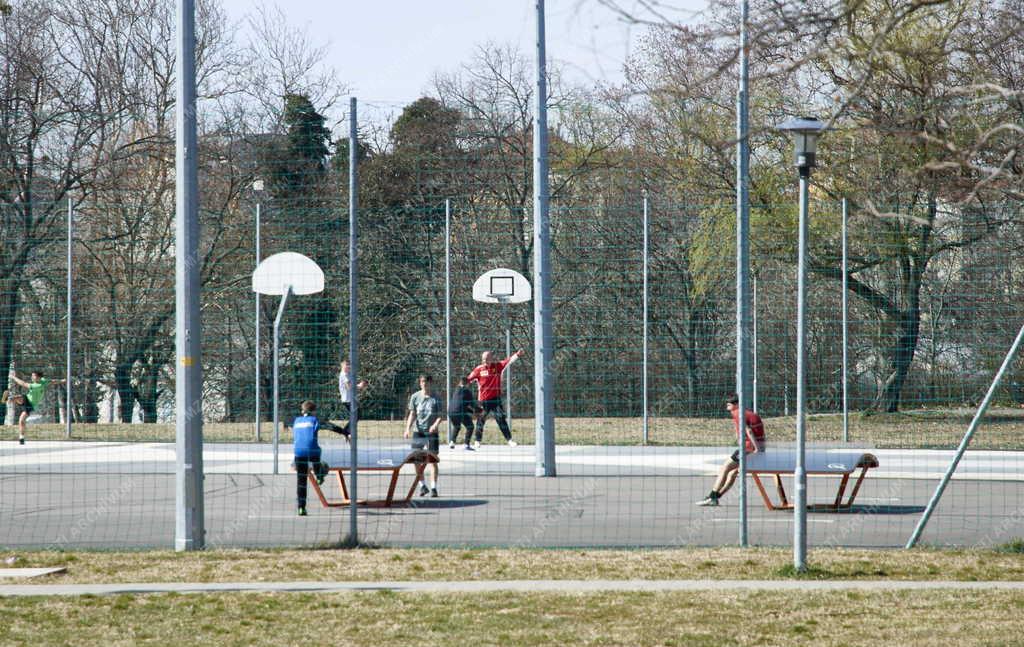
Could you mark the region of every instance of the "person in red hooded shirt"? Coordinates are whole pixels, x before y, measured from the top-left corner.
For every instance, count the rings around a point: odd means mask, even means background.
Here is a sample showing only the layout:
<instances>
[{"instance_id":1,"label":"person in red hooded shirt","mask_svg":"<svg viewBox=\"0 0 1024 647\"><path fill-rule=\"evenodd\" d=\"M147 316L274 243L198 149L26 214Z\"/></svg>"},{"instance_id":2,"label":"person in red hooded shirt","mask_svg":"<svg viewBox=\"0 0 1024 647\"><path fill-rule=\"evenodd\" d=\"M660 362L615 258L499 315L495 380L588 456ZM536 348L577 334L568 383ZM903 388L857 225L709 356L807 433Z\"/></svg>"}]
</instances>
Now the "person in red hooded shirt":
<instances>
[{"instance_id":1,"label":"person in red hooded shirt","mask_svg":"<svg viewBox=\"0 0 1024 647\"><path fill-rule=\"evenodd\" d=\"M493 354L489 351L485 351L482 355L482 363L473 369L466 379L467 384L475 381L478 385L478 399L482 412L477 419L475 431L476 440L474 446L478 448L481 442L486 418L489 413L493 415L509 447L518 445L512 438L501 398L502 382L502 374L506 367L524 354L524 350L520 350L501 361L494 361Z\"/></svg>"},{"instance_id":2,"label":"person in red hooded shirt","mask_svg":"<svg viewBox=\"0 0 1024 647\"><path fill-rule=\"evenodd\" d=\"M707 497L696 503L700 506L717 506L720 498L728 491L735 482L739 473L739 450L737 449L721 466L714 486ZM765 435L763 423L759 415L751 410L745 412L743 428L746 436L744 448L746 454L766 451ZM738 402L738 398L734 393L726 403L726 408L731 415L738 435L741 426Z\"/></svg>"}]
</instances>

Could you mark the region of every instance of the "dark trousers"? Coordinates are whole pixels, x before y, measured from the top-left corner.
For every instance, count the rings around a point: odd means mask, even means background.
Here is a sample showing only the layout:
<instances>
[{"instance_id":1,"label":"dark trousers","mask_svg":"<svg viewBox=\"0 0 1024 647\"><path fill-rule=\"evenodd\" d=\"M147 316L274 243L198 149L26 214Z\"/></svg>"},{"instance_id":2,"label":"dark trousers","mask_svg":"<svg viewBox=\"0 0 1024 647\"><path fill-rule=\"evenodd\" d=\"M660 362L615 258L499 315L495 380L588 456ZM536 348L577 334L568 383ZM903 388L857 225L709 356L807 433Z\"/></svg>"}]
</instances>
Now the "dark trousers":
<instances>
[{"instance_id":1,"label":"dark trousers","mask_svg":"<svg viewBox=\"0 0 1024 647\"><path fill-rule=\"evenodd\" d=\"M473 430L473 415L470 413L454 413L449 416L449 429L448 434L449 438L449 442L458 442L458 438L461 426L465 426L465 442L468 446L472 440Z\"/></svg>"},{"instance_id":2,"label":"dark trousers","mask_svg":"<svg viewBox=\"0 0 1024 647\"><path fill-rule=\"evenodd\" d=\"M343 425L341 433L345 435L349 435L349 428L351 421L351 404L348 402L342 402L342 405L345 409L348 414L348 419L344 425Z\"/></svg>"},{"instance_id":3,"label":"dark trousers","mask_svg":"<svg viewBox=\"0 0 1024 647\"><path fill-rule=\"evenodd\" d=\"M307 496L308 472L312 466L315 476L319 479L326 475L325 465L320 460L320 453L304 457L295 457L294 461L297 475L296 479L297 507L306 507Z\"/></svg>"},{"instance_id":4,"label":"dark trousers","mask_svg":"<svg viewBox=\"0 0 1024 647\"><path fill-rule=\"evenodd\" d=\"M486 418L488 414L492 414L499 427L500 430L506 440L511 440L511 433L501 399L497 398L492 400L485 400L480 403L483 411L476 423L476 437L477 441L482 441L483 430Z\"/></svg>"}]
</instances>

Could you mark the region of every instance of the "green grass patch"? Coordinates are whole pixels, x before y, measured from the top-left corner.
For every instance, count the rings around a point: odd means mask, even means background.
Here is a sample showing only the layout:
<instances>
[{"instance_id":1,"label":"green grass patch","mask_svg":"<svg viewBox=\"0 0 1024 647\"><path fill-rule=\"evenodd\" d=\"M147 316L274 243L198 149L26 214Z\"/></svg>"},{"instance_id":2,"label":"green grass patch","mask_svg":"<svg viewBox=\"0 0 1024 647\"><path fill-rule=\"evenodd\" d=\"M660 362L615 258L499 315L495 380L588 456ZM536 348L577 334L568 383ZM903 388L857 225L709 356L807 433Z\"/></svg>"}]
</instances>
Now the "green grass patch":
<instances>
[{"instance_id":1,"label":"green grass patch","mask_svg":"<svg viewBox=\"0 0 1024 647\"><path fill-rule=\"evenodd\" d=\"M1024 554L1024 539L1015 539L996 548L996 551L1004 553L1017 554Z\"/></svg>"},{"instance_id":2,"label":"green grass patch","mask_svg":"<svg viewBox=\"0 0 1024 647\"><path fill-rule=\"evenodd\" d=\"M228 645L302 645L323 643L353 645L594 645L844 645L874 643L909 645L1020 644L1019 621L1024 595L1018 592L932 591L870 592L720 592L612 593L495 593L429 595L418 593L226 593L195 595L146 595L94 597L10 598L4 601L5 622L0 624L0 644L62 645L205 644Z\"/></svg>"},{"instance_id":3,"label":"green grass patch","mask_svg":"<svg viewBox=\"0 0 1024 647\"><path fill-rule=\"evenodd\" d=\"M792 564L787 564L776 570L777 577L786 579L809 580L824 580L835 579L836 575L830 570L814 566L808 566L801 570Z\"/></svg>"}]
</instances>

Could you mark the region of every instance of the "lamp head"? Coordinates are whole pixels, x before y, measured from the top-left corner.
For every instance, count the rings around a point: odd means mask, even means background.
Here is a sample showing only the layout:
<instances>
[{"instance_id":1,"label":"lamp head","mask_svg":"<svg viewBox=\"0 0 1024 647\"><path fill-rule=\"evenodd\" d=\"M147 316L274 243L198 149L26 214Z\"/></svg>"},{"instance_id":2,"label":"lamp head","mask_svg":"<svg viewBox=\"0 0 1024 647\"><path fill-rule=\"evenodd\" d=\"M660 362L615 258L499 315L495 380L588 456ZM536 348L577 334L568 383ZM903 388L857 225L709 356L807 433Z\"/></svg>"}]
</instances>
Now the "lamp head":
<instances>
[{"instance_id":1,"label":"lamp head","mask_svg":"<svg viewBox=\"0 0 1024 647\"><path fill-rule=\"evenodd\" d=\"M816 166L816 154L817 142L820 135L826 128L824 124L815 117L797 117L786 121L776 127L778 131L792 133L794 139L795 161L797 167L801 170L801 174L809 173L809 169Z\"/></svg>"}]
</instances>

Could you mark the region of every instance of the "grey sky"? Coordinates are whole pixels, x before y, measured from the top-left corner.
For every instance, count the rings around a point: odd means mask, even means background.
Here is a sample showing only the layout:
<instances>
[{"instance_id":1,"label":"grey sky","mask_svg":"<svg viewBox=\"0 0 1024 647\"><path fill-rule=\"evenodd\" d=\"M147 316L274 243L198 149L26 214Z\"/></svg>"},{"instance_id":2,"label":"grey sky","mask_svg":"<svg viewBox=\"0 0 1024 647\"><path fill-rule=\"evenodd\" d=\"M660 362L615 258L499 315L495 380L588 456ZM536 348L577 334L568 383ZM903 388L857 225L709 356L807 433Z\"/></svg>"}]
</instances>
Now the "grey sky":
<instances>
[{"instance_id":1,"label":"grey sky","mask_svg":"<svg viewBox=\"0 0 1024 647\"><path fill-rule=\"evenodd\" d=\"M361 103L402 106L423 95L436 71L451 71L470 59L476 47L487 42L516 44L530 57L534 47L534 0L347 0L294 0L290 3L280 2L292 26L306 28L314 43L330 43L330 62ZM596 0L546 0L548 58L562 65L567 75L578 79L613 81L621 79L621 66L643 29L628 25ZM256 6L256 0L222 0L230 18L239 21ZM674 16L685 16L706 6L704 0L677 0L674 4L684 11ZM631 7L635 0L622 0L621 5Z\"/></svg>"}]
</instances>

